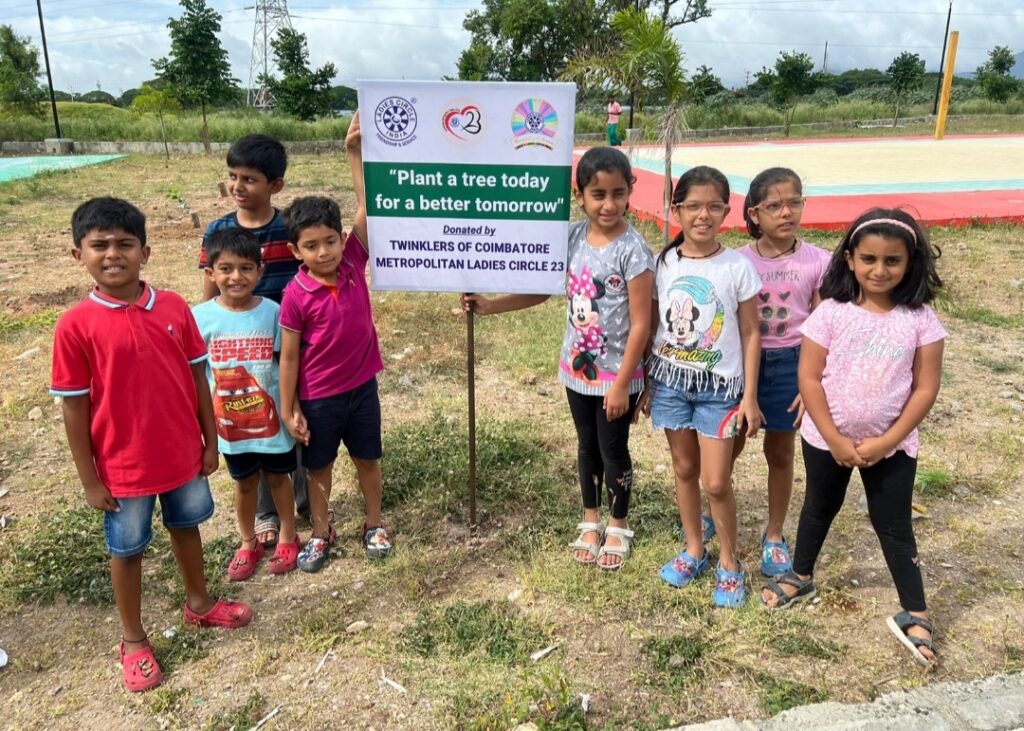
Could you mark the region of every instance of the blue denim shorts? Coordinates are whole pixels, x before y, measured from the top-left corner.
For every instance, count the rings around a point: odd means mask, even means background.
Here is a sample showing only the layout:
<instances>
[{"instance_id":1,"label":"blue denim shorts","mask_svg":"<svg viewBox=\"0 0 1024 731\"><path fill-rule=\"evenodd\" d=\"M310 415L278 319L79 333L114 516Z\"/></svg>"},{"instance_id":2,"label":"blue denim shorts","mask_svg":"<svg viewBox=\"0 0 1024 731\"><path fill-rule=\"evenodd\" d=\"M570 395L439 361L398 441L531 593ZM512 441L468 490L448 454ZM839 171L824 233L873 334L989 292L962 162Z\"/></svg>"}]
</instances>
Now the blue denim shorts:
<instances>
[{"instance_id":1,"label":"blue denim shorts","mask_svg":"<svg viewBox=\"0 0 1024 731\"><path fill-rule=\"evenodd\" d=\"M768 431L791 432L797 431L793 424L796 414L787 410L798 394L797 370L800 350L799 345L790 348L768 349L762 350L758 384L758 404L765 418L763 428Z\"/></svg>"},{"instance_id":2,"label":"blue denim shorts","mask_svg":"<svg viewBox=\"0 0 1024 731\"><path fill-rule=\"evenodd\" d=\"M724 385L716 384L713 378L699 385L695 378L687 385L670 386L658 380L652 380L651 409L652 428L675 431L685 429L694 430L702 436L718 439L734 438L738 431L738 418L740 395L726 396L727 390Z\"/></svg>"},{"instance_id":3,"label":"blue denim shorts","mask_svg":"<svg viewBox=\"0 0 1024 731\"><path fill-rule=\"evenodd\" d=\"M105 512L104 517L104 530L108 552L114 557L128 557L141 553L152 540L152 520L156 499L160 500L163 524L168 528L193 528L208 520L214 513L214 504L207 477L200 475L184 485L161 494L130 498L116 498L120 508L120 512Z\"/></svg>"},{"instance_id":4,"label":"blue denim shorts","mask_svg":"<svg viewBox=\"0 0 1024 731\"><path fill-rule=\"evenodd\" d=\"M351 390L334 396L301 401L301 406L310 434L309 444L303 447L301 455L303 466L311 470L323 470L336 459L340 446L343 442L351 458L370 460L380 459L382 455L381 426L381 410L376 377L365 383Z\"/></svg>"}]
</instances>

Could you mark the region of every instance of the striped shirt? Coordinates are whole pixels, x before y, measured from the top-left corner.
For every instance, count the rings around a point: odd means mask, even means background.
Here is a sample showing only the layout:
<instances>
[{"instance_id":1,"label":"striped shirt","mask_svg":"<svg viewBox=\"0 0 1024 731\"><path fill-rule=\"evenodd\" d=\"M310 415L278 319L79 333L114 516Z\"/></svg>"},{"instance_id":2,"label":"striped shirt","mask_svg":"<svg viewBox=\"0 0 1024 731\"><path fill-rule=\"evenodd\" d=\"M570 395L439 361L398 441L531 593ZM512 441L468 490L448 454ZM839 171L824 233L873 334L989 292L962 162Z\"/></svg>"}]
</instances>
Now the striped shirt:
<instances>
[{"instance_id":1,"label":"striped shirt","mask_svg":"<svg viewBox=\"0 0 1024 731\"><path fill-rule=\"evenodd\" d=\"M218 230L235 227L244 228L252 233L260 242L264 269L263 273L253 292L257 296L262 296L280 303L285 286L292 280L298 269L301 262L294 256L288 247L289 240L288 231L280 211L274 208L274 216L267 224L258 228L249 228L239 225L236 210L211 222L205 231L199 259L199 269L207 268L206 239Z\"/></svg>"}]
</instances>

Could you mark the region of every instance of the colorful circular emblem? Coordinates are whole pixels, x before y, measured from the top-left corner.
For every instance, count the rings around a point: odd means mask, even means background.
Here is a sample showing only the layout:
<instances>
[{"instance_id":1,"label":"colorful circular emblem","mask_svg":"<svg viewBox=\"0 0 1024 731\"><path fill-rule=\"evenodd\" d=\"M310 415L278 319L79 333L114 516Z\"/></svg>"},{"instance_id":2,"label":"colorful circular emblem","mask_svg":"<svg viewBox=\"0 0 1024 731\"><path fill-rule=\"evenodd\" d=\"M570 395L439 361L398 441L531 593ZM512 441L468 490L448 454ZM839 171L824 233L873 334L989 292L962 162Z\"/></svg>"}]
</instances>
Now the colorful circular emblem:
<instances>
[{"instance_id":1,"label":"colorful circular emblem","mask_svg":"<svg viewBox=\"0 0 1024 731\"><path fill-rule=\"evenodd\" d=\"M513 113L511 123L515 146L539 145L551 148L558 126L558 118L554 107L544 99L530 98L521 102L516 107Z\"/></svg>"},{"instance_id":2,"label":"colorful circular emblem","mask_svg":"<svg viewBox=\"0 0 1024 731\"><path fill-rule=\"evenodd\" d=\"M383 141L398 144L409 139L414 135L417 124L417 114L413 103L401 97L391 96L382 100L375 109L374 120L377 131Z\"/></svg>"}]
</instances>

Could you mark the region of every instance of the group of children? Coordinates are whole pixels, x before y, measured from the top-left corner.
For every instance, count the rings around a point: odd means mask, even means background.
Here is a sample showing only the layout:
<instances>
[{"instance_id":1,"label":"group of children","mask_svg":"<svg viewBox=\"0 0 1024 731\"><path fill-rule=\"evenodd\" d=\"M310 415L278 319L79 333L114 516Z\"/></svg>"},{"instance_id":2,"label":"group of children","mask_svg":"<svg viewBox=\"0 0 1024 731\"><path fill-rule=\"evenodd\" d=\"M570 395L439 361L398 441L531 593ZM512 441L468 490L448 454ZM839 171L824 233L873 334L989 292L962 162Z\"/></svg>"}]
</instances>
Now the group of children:
<instances>
[{"instance_id":1,"label":"group of children","mask_svg":"<svg viewBox=\"0 0 1024 731\"><path fill-rule=\"evenodd\" d=\"M584 510L571 550L574 560L614 572L630 557L634 535L627 522L633 479L628 429L643 413L668 436L684 547L659 570L664 582L683 588L711 567L705 544L717 534L719 551L712 598L719 607L737 607L747 600L746 570L739 558L732 468L747 439L763 427L768 474L768 516L761 538L762 605L780 609L815 596L814 565L855 466L862 472L870 514L904 610L888 620L893 631L923 666L936 664L910 515L918 442L916 430L937 396L945 332L928 306L941 284L934 268L937 254L916 221L900 209L867 211L853 223L832 255L798 237L805 200L797 173L783 168L768 169L753 179L743 207L751 244L734 251L716 238L730 207L729 181L714 167L692 167L675 184L671 210L682 231L657 258L625 217L634 180L627 156L610 147L590 149L577 164L574 195L586 218L569 227L566 324L558 368L578 436L578 470ZM140 272L150 256L143 213L123 200L95 197L72 215L73 255L96 281L90 295L60 318L55 331L51 393L61 397L70 450L89 505L103 511L113 586L123 632L120 650L125 687L135 692L158 686L162 676L141 620L141 556L149 541L156 498L185 584L184 620L200 626L243 627L253 618L249 606L207 594L198 526L214 513L208 479L222 454L235 485L235 510L241 543L227 570L232 581L248 579L271 548L268 572L320 571L337 537L329 504L334 463L343 442L355 466L367 511L360 534L368 557L386 558L393 544L381 520L381 418L376 376L383 367L367 286L368 249L358 113L345 139L358 207L347 237L335 201L305 196L279 212L271 198L283 188L287 157L279 142L259 134L241 138L228 151L229 189L238 210L209 224L201 252L204 301L190 312L182 297L143 282ZM782 532L793 486L795 433L799 428L808 478L793 553ZM532 306L546 295L463 296L463 309L487 315ZM307 514L313 529L304 546L296 529L296 512ZM602 492L607 492L608 524L601 522ZM711 514L701 512L701 485Z\"/></svg>"}]
</instances>

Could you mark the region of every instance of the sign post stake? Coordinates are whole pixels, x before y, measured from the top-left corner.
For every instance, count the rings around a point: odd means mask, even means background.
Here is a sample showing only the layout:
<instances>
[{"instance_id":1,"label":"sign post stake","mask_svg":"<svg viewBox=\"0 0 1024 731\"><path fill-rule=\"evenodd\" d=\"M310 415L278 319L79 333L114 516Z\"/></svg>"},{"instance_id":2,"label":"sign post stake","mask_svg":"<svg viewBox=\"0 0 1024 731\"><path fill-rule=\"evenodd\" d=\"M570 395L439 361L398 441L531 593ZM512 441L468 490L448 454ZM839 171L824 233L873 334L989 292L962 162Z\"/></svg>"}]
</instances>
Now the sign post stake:
<instances>
[{"instance_id":1,"label":"sign post stake","mask_svg":"<svg viewBox=\"0 0 1024 731\"><path fill-rule=\"evenodd\" d=\"M476 426L475 393L475 353L474 330L474 313L471 308L467 313L466 319L467 325L467 363L468 397L468 481L470 528L475 528L477 524L476 497Z\"/></svg>"}]
</instances>

